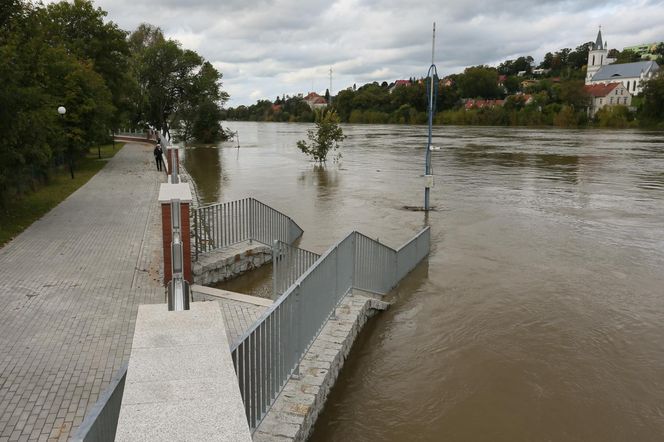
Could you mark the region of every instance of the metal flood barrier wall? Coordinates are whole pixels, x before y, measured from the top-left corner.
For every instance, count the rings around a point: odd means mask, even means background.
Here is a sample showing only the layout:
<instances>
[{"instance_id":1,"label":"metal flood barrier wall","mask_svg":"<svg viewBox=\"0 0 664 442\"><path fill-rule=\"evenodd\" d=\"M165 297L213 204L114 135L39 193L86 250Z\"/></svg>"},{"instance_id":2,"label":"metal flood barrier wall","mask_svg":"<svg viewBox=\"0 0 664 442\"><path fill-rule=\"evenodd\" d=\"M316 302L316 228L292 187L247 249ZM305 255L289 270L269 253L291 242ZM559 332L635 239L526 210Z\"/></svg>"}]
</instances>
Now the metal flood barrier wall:
<instances>
[{"instance_id":1,"label":"metal flood barrier wall","mask_svg":"<svg viewBox=\"0 0 664 442\"><path fill-rule=\"evenodd\" d=\"M391 248L358 232L356 242L356 253L354 279L354 288L380 294L384 294L388 292L419 263L424 256L428 255L430 248L430 230L428 226L397 250Z\"/></svg>"},{"instance_id":2,"label":"metal flood barrier wall","mask_svg":"<svg viewBox=\"0 0 664 442\"><path fill-rule=\"evenodd\" d=\"M274 243L272 251L273 255L272 259L273 267L273 292L274 298L282 294L309 268L310 268L321 255L315 253L307 250L292 246L277 239Z\"/></svg>"},{"instance_id":3,"label":"metal flood barrier wall","mask_svg":"<svg viewBox=\"0 0 664 442\"><path fill-rule=\"evenodd\" d=\"M430 231L427 227L399 249L395 250L356 232L351 233L315 261L274 303L248 331L233 346L231 352L250 429L254 432L291 376L299 374L299 363L329 318L334 315L335 309L342 298L354 288L385 294L392 288L430 252Z\"/></svg>"},{"instance_id":4,"label":"metal flood barrier wall","mask_svg":"<svg viewBox=\"0 0 664 442\"><path fill-rule=\"evenodd\" d=\"M126 378L128 363L125 363L111 381L110 385L100 396L97 401L86 415L82 423L70 440L73 442L113 442L115 438L124 389Z\"/></svg>"},{"instance_id":5,"label":"metal flood barrier wall","mask_svg":"<svg viewBox=\"0 0 664 442\"><path fill-rule=\"evenodd\" d=\"M303 230L290 217L253 198L245 198L240 200L201 207L193 210L193 229L195 257L196 261L200 254L220 249L247 240L255 240L271 247L276 239L290 245L303 234Z\"/></svg>"}]
</instances>

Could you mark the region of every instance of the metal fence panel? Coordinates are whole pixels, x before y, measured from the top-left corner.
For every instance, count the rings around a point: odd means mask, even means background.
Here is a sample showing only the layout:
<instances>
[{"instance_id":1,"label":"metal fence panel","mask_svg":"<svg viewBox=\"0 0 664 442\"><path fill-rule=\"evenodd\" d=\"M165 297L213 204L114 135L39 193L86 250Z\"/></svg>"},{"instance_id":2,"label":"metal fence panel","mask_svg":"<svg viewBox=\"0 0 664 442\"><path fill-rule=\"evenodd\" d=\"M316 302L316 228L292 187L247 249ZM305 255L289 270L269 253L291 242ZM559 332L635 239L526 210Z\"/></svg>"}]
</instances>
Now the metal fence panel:
<instances>
[{"instance_id":1,"label":"metal fence panel","mask_svg":"<svg viewBox=\"0 0 664 442\"><path fill-rule=\"evenodd\" d=\"M255 240L269 246L276 240L291 244L301 236L303 231L291 218L253 198L247 198L240 200L200 207L192 210L192 221L195 251L194 255L197 260L199 254L214 251L247 240Z\"/></svg>"},{"instance_id":2,"label":"metal fence panel","mask_svg":"<svg viewBox=\"0 0 664 442\"><path fill-rule=\"evenodd\" d=\"M415 267L430 251L430 227L426 227L412 239L401 247L397 252L397 270L396 268L397 281L401 279L411 272Z\"/></svg>"},{"instance_id":3,"label":"metal fence panel","mask_svg":"<svg viewBox=\"0 0 664 442\"><path fill-rule=\"evenodd\" d=\"M396 277L396 251L364 235L357 233L356 248L354 287L366 291L383 294L388 292L395 285L398 280Z\"/></svg>"},{"instance_id":4,"label":"metal fence panel","mask_svg":"<svg viewBox=\"0 0 664 442\"><path fill-rule=\"evenodd\" d=\"M278 296L285 292L305 271L313 265L316 260L320 258L320 255L307 250L292 246L282 241L278 240L274 242L272 264L273 262L273 296Z\"/></svg>"},{"instance_id":5,"label":"metal fence panel","mask_svg":"<svg viewBox=\"0 0 664 442\"><path fill-rule=\"evenodd\" d=\"M126 362L117 373L106 390L102 393L97 401L85 417L81 425L71 439L74 442L113 442L115 438L124 389L128 365Z\"/></svg>"}]
</instances>

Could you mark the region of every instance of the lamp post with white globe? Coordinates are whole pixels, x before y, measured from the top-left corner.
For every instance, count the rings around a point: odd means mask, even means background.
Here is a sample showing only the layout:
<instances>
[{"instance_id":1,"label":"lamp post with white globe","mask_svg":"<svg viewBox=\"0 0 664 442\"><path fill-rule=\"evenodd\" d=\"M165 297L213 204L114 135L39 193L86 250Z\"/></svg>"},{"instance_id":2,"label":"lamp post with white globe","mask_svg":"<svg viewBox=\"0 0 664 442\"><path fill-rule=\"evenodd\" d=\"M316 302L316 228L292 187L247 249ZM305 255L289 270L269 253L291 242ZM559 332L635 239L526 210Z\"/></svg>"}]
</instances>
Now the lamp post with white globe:
<instances>
[{"instance_id":1,"label":"lamp post with white globe","mask_svg":"<svg viewBox=\"0 0 664 442\"><path fill-rule=\"evenodd\" d=\"M70 146L70 142L68 138L67 140L67 152L68 162L71 178L74 179L73 160L71 151ZM63 121L63 127L66 132L66 126L64 123L64 117L66 113L66 108L63 106L59 106L57 109L58 113Z\"/></svg>"}]
</instances>

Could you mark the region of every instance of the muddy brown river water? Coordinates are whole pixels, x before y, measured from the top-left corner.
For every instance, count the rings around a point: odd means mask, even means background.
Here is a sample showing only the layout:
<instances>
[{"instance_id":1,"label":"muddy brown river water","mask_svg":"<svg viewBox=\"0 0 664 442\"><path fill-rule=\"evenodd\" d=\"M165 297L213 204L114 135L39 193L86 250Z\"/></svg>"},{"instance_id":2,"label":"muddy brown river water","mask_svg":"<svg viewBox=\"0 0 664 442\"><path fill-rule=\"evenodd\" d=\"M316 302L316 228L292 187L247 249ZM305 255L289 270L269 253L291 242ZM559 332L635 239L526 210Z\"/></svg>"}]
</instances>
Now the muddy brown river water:
<instances>
[{"instance_id":1,"label":"muddy brown river water","mask_svg":"<svg viewBox=\"0 0 664 442\"><path fill-rule=\"evenodd\" d=\"M437 210L429 214L404 210L403 205L423 205L423 168L426 128L402 126L343 126L347 136L340 161L319 169L294 147L305 135L307 124L227 123L240 133L240 150L231 141L216 148L186 149L185 163L206 203L252 196L292 216L305 231L300 246L320 253L353 229L397 247L427 223L432 227L432 254L392 293L393 307L371 321L358 340L317 423L311 441L664 441L664 132L446 127L435 129L433 163L436 180L431 199ZM256 277L239 280L231 289L269 296L269 270Z\"/></svg>"}]
</instances>

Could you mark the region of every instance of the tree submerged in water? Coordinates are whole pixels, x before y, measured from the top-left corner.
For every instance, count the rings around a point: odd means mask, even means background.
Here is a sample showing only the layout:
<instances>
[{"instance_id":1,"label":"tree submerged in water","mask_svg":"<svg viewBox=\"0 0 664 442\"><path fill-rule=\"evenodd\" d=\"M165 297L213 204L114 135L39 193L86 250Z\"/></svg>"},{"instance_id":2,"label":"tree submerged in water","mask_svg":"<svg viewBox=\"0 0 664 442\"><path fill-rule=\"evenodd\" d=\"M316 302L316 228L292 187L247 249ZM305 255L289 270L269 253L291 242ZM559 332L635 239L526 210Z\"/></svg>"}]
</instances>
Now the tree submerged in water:
<instances>
[{"instance_id":1,"label":"tree submerged in water","mask_svg":"<svg viewBox=\"0 0 664 442\"><path fill-rule=\"evenodd\" d=\"M331 111L316 112L316 119L315 128L307 130L309 143L303 140L297 141L297 147L304 153L312 157L318 163L324 163L330 150L337 150L340 142L344 140L345 137L339 123L339 119L336 113Z\"/></svg>"}]
</instances>

